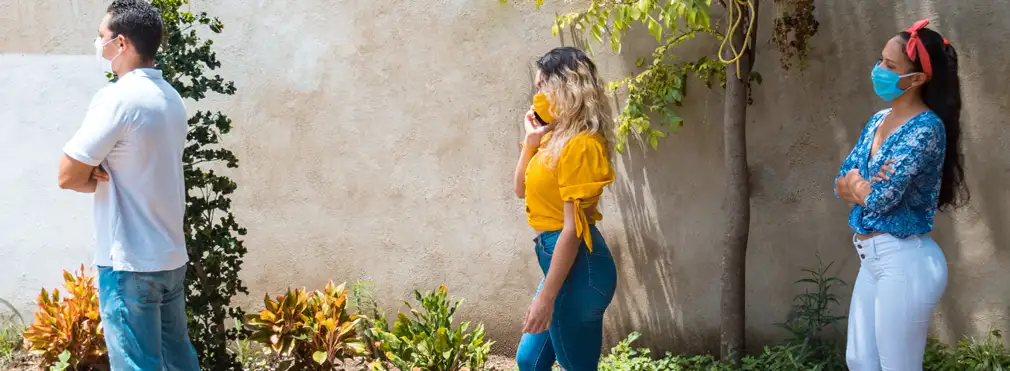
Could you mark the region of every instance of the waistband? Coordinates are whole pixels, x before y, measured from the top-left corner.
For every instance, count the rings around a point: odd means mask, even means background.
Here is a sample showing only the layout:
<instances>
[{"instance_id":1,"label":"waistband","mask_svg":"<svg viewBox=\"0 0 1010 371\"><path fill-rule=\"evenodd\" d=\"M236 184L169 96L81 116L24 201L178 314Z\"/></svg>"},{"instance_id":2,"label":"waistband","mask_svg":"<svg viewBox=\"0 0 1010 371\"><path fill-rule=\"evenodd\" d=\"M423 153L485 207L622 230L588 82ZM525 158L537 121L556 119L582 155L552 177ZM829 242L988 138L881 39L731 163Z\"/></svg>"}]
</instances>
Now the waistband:
<instances>
[{"instance_id":1,"label":"waistband","mask_svg":"<svg viewBox=\"0 0 1010 371\"><path fill-rule=\"evenodd\" d=\"M918 235L913 235L906 238L899 238L889 234L884 234L863 240L858 240L856 233L852 237L852 242L858 253L861 261L869 259L876 259L882 256L904 249L921 247L924 241L928 241L932 238L927 234Z\"/></svg>"}]
</instances>

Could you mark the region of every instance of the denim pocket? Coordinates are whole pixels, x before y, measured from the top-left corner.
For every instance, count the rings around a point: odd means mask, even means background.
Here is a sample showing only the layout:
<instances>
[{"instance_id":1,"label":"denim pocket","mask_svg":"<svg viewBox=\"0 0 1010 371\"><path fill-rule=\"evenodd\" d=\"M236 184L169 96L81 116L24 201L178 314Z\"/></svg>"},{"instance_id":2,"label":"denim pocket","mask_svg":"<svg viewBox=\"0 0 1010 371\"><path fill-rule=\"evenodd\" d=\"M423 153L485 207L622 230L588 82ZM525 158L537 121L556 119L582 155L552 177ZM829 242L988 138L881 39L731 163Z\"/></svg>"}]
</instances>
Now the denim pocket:
<instances>
[{"instance_id":1,"label":"denim pocket","mask_svg":"<svg viewBox=\"0 0 1010 371\"><path fill-rule=\"evenodd\" d=\"M125 302L129 304L149 304L160 303L161 299L161 292L158 288L157 278L155 274L120 271L117 274L117 289L118 293Z\"/></svg>"},{"instance_id":2,"label":"denim pocket","mask_svg":"<svg viewBox=\"0 0 1010 371\"><path fill-rule=\"evenodd\" d=\"M616 290L617 276L616 265L611 254L607 250L601 249L601 251L590 253L584 250L585 254L582 256L586 259L586 263L588 267L589 285L609 302L613 297Z\"/></svg>"}]
</instances>

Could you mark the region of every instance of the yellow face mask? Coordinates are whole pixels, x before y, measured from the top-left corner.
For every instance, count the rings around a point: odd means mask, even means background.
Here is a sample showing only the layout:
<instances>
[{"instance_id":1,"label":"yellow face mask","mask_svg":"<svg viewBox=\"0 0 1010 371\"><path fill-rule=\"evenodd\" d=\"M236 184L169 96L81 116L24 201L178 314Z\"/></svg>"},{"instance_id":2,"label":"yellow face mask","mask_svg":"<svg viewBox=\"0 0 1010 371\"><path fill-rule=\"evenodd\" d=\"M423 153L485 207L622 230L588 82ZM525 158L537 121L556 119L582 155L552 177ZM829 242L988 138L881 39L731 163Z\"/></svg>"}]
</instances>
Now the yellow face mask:
<instances>
[{"instance_id":1,"label":"yellow face mask","mask_svg":"<svg viewBox=\"0 0 1010 371\"><path fill-rule=\"evenodd\" d=\"M554 119L550 112L551 105L546 95L542 93L537 93L533 98L533 109L537 119L544 125L548 125L552 123Z\"/></svg>"}]
</instances>

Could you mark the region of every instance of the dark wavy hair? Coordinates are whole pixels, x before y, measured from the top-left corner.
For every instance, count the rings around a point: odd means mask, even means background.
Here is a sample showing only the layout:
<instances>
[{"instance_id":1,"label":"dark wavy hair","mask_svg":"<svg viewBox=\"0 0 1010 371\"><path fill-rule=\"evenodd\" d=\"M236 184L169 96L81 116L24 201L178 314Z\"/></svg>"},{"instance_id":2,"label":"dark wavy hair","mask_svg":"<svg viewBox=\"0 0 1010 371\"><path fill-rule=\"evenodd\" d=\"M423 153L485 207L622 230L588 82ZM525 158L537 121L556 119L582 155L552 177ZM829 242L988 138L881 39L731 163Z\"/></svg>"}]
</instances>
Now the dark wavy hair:
<instances>
[{"instance_id":1,"label":"dark wavy hair","mask_svg":"<svg viewBox=\"0 0 1010 371\"><path fill-rule=\"evenodd\" d=\"M920 88L921 97L926 105L942 119L946 135L946 152L943 164L941 186L938 205L940 210L955 209L967 203L970 198L970 193L964 179L963 158L960 146L961 128L960 118L962 106L958 68L958 58L955 49L937 32L927 28L918 31L918 35L925 48L932 66L932 78ZM907 31L899 34L903 48L911 36ZM924 72L920 58L912 61L916 72Z\"/></svg>"}]
</instances>

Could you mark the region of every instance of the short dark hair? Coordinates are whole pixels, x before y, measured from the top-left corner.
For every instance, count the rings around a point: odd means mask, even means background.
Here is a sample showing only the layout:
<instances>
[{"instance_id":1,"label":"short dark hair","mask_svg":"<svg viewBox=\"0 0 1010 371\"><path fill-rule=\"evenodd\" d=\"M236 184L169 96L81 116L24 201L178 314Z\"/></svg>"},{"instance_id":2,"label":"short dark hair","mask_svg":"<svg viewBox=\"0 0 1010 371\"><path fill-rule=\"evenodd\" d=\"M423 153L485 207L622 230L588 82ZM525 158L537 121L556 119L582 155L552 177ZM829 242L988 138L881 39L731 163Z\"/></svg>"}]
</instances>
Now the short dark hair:
<instances>
[{"instance_id":1,"label":"short dark hair","mask_svg":"<svg viewBox=\"0 0 1010 371\"><path fill-rule=\"evenodd\" d=\"M153 60L161 44L163 35L163 25L160 11L151 4L143 0L114 0L111 5L107 8L107 12L110 16L107 27L113 32L113 36L123 35L134 45L140 55L149 60Z\"/></svg>"}]
</instances>

